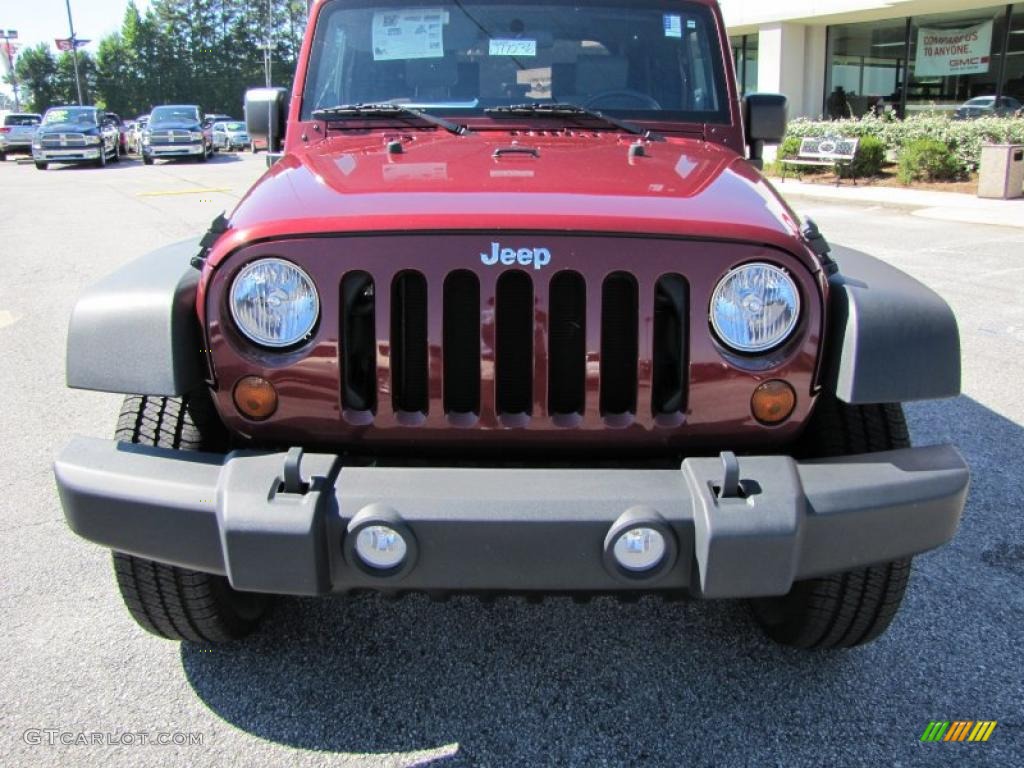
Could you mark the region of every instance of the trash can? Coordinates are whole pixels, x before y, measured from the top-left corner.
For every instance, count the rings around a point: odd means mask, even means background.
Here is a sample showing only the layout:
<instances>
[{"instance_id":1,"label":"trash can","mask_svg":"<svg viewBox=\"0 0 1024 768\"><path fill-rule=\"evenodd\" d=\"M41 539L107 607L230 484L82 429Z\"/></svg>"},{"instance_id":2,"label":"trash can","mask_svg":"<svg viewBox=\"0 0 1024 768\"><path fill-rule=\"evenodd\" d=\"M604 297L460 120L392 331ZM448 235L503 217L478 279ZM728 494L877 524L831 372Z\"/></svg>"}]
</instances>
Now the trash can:
<instances>
[{"instance_id":1,"label":"trash can","mask_svg":"<svg viewBox=\"0 0 1024 768\"><path fill-rule=\"evenodd\" d=\"M1007 199L1022 197L1024 186L1024 145L998 144L986 144L982 146L979 174L978 196L984 198Z\"/></svg>"}]
</instances>

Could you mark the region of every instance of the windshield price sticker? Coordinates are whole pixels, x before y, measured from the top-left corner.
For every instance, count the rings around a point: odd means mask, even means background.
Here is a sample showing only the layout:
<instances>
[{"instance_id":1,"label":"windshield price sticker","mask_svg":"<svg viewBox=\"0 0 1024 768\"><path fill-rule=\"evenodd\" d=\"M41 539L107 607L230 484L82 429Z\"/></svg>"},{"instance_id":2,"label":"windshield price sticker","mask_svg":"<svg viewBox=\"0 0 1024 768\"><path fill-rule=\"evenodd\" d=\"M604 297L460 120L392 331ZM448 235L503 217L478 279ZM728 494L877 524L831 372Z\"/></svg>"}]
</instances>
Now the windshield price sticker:
<instances>
[{"instance_id":1,"label":"windshield price sticker","mask_svg":"<svg viewBox=\"0 0 1024 768\"><path fill-rule=\"evenodd\" d=\"M489 56L515 56L532 57L536 56L536 48L537 44L536 40L518 39L491 39L489 45Z\"/></svg>"},{"instance_id":2,"label":"windshield price sticker","mask_svg":"<svg viewBox=\"0 0 1024 768\"><path fill-rule=\"evenodd\" d=\"M663 14L664 33L666 37L682 38L682 20L680 15L676 14Z\"/></svg>"},{"instance_id":3,"label":"windshield price sticker","mask_svg":"<svg viewBox=\"0 0 1024 768\"><path fill-rule=\"evenodd\" d=\"M403 10L374 12L372 30L373 57L378 61L429 58L440 58L444 57L443 34L443 27L449 20L447 12L440 9Z\"/></svg>"}]
</instances>

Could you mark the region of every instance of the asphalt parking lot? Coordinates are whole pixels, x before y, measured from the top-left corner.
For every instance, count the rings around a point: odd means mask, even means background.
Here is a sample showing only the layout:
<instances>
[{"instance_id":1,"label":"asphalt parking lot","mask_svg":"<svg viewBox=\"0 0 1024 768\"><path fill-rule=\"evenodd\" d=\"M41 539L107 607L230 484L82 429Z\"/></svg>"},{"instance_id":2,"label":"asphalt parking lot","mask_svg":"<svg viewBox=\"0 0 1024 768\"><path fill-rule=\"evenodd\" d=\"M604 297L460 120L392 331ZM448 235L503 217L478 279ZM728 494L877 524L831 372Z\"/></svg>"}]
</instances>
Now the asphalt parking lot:
<instances>
[{"instance_id":1,"label":"asphalt parking lot","mask_svg":"<svg viewBox=\"0 0 1024 768\"><path fill-rule=\"evenodd\" d=\"M582 606L561 598L534 605L512 598L485 605L467 597L434 604L425 599L281 600L258 635L233 649L211 650L157 640L137 628L120 602L107 553L69 533L58 503L49 464L71 434L111 435L121 398L66 389L63 384L66 322L76 296L85 285L144 251L203 231L216 213L232 207L263 169L262 156L219 155L209 163L142 165L134 160L100 169L62 167L42 173L29 164L0 163L0 484L0 649L0 763L7 765L464 765L468 766L601 765L1024 765L1024 399L1024 230L923 220L906 211L797 200L796 209L814 216L831 241L873 252L929 284L954 305L963 338L964 394L958 399L907 408L915 443L955 442L973 468L973 483L962 529L951 545L917 559L904 607L890 631L870 647L815 655L776 647L763 638L740 602L623 604L603 598ZM170 746L127 744L50 744L35 729L111 734L201 733L202 744ZM986 744L922 744L917 740L930 720L996 720L1000 723Z\"/></svg>"}]
</instances>

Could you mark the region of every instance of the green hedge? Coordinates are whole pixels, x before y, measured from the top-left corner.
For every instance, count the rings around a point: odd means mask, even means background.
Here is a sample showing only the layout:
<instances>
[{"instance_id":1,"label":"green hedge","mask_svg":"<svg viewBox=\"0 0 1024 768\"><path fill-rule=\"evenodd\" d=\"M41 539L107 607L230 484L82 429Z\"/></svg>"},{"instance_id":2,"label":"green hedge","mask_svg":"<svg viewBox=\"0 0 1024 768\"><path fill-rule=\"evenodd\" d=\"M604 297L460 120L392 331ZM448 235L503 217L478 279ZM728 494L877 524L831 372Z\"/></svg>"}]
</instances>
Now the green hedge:
<instances>
[{"instance_id":1,"label":"green hedge","mask_svg":"<svg viewBox=\"0 0 1024 768\"><path fill-rule=\"evenodd\" d=\"M867 114L863 118L828 121L797 118L789 123L786 141L811 136L873 137L881 141L885 151L891 151L899 156L910 142L928 139L942 142L950 151L955 176L961 177L977 170L980 161L981 147L985 142L1006 143L1024 143L1024 117L987 117L970 120L953 120L946 116L933 113L912 115L903 121Z\"/></svg>"},{"instance_id":2,"label":"green hedge","mask_svg":"<svg viewBox=\"0 0 1024 768\"><path fill-rule=\"evenodd\" d=\"M900 155L898 176L904 184L922 180L930 181L949 180L958 177L959 171L956 159L947 145L935 139L915 139L905 144Z\"/></svg>"}]
</instances>

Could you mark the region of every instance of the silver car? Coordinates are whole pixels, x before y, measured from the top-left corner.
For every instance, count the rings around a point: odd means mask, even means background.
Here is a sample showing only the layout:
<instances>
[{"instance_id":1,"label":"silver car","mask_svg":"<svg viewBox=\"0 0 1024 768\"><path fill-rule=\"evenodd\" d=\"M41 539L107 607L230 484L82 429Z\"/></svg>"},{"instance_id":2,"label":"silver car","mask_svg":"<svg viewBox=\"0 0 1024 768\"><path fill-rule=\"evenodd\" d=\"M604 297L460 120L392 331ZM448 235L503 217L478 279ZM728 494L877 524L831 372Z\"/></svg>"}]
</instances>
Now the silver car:
<instances>
[{"instance_id":1,"label":"silver car","mask_svg":"<svg viewBox=\"0 0 1024 768\"><path fill-rule=\"evenodd\" d=\"M981 117L1004 117L1013 115L1022 109L1021 102L1011 97L980 96L969 100L958 107L954 114L954 119L969 119Z\"/></svg>"},{"instance_id":2,"label":"silver car","mask_svg":"<svg viewBox=\"0 0 1024 768\"><path fill-rule=\"evenodd\" d=\"M6 154L18 152L31 155L32 147L32 139L42 120L41 115L32 113L10 113L3 117L3 122L0 126L0 161L6 160Z\"/></svg>"},{"instance_id":3,"label":"silver car","mask_svg":"<svg viewBox=\"0 0 1024 768\"><path fill-rule=\"evenodd\" d=\"M245 123L238 121L220 121L212 124L213 142L214 150L240 150L248 148L250 144L250 140Z\"/></svg>"}]
</instances>

